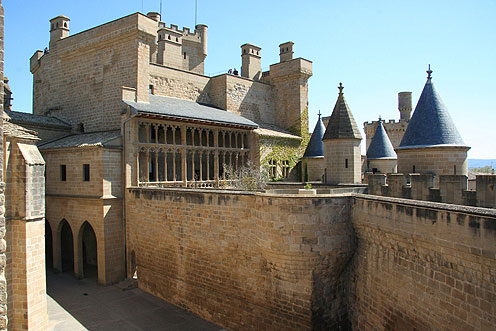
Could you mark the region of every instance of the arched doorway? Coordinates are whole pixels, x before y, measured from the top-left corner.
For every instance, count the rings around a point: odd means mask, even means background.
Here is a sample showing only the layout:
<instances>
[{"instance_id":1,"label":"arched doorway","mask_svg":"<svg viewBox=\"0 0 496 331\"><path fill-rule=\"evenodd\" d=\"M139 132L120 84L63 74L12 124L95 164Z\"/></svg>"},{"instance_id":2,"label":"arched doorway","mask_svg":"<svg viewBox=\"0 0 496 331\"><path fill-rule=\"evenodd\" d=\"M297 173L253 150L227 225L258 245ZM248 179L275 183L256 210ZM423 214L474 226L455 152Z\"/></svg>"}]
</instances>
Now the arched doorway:
<instances>
[{"instance_id":1,"label":"arched doorway","mask_svg":"<svg viewBox=\"0 0 496 331\"><path fill-rule=\"evenodd\" d=\"M53 243L51 226L47 220L45 220L45 253L46 265L46 269L52 269L53 267Z\"/></svg>"},{"instance_id":2,"label":"arched doorway","mask_svg":"<svg viewBox=\"0 0 496 331\"><path fill-rule=\"evenodd\" d=\"M63 219L60 225L60 232L61 252L62 272L67 272L74 273L74 254L73 235L70 226L67 221Z\"/></svg>"},{"instance_id":3,"label":"arched doorway","mask_svg":"<svg viewBox=\"0 0 496 331\"><path fill-rule=\"evenodd\" d=\"M80 230L80 235L81 251L82 265L83 267L82 274L84 278L98 278L97 259L97 242L95 233L92 227L88 222L84 222Z\"/></svg>"}]
</instances>

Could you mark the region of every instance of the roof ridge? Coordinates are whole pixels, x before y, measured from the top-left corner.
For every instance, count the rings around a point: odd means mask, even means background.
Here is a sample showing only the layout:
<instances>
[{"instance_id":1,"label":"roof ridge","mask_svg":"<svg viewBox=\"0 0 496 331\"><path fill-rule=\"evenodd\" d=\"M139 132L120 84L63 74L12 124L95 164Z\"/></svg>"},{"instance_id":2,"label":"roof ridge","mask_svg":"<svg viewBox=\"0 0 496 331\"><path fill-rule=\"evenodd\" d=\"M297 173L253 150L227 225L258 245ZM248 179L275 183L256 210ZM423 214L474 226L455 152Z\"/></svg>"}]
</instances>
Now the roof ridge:
<instances>
[{"instance_id":1,"label":"roof ridge","mask_svg":"<svg viewBox=\"0 0 496 331\"><path fill-rule=\"evenodd\" d=\"M342 92L340 92L334 108L329 120L326 130L323 137L323 140L330 139L362 139L360 132L344 96ZM342 86L339 87L342 89Z\"/></svg>"}]
</instances>

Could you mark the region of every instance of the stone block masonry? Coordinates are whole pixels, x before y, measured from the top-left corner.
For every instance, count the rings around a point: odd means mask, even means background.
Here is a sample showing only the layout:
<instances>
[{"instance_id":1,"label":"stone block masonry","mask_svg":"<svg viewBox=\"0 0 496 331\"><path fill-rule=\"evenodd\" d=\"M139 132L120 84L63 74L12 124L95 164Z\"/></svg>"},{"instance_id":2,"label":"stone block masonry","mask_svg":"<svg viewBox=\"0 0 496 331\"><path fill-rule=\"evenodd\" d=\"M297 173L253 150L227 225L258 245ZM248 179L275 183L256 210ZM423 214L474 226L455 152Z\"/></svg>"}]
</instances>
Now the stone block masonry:
<instances>
[{"instance_id":1,"label":"stone block masonry","mask_svg":"<svg viewBox=\"0 0 496 331\"><path fill-rule=\"evenodd\" d=\"M354 330L493 330L496 323L496 212L493 210L390 198L356 195L352 210L352 222L358 238L358 247L350 267L349 299L349 315Z\"/></svg>"},{"instance_id":2,"label":"stone block masonry","mask_svg":"<svg viewBox=\"0 0 496 331\"><path fill-rule=\"evenodd\" d=\"M232 192L171 189L129 188L127 194L127 238L128 276L137 272L139 287L172 303L189 309L200 316L230 329L243 330L297 330L336 329L346 324L345 283L344 271L354 249L355 241L350 221L350 197L318 198Z\"/></svg>"},{"instance_id":3,"label":"stone block masonry","mask_svg":"<svg viewBox=\"0 0 496 331\"><path fill-rule=\"evenodd\" d=\"M2 166L0 170L0 330L6 330L7 326L7 285L5 276L6 258L5 252L6 242L4 238L6 229L5 216L5 201L4 188L5 188L3 171L4 167L3 144L2 142L0 145L0 156L2 160ZM3 10L2 0L0 0L0 76L3 77L4 70L4 8ZM4 89L3 78L0 82L0 100L3 100L3 93ZM0 121L0 138L3 143L3 121ZM0 114L3 118L3 103L0 103Z\"/></svg>"},{"instance_id":4,"label":"stone block masonry","mask_svg":"<svg viewBox=\"0 0 496 331\"><path fill-rule=\"evenodd\" d=\"M172 303L189 309L200 316L230 329L243 330L333 330L349 327L358 330L491 330L496 323L496 211L487 209L357 194L345 196L319 195L311 197L272 194L149 188L129 188L127 192L127 242L128 276L137 272L139 287Z\"/></svg>"}]
</instances>

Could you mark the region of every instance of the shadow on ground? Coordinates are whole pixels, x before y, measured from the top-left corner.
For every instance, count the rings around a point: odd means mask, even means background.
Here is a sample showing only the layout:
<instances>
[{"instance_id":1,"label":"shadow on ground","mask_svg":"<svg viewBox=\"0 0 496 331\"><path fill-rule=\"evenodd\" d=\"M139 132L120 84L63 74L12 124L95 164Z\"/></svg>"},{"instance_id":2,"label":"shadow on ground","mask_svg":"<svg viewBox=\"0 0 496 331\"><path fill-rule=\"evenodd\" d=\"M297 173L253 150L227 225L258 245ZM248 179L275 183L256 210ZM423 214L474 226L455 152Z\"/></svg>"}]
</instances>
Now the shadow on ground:
<instances>
[{"instance_id":1,"label":"shadow on ground","mask_svg":"<svg viewBox=\"0 0 496 331\"><path fill-rule=\"evenodd\" d=\"M103 330L107 331L117 330L121 331L130 330L193 330L218 331L223 329L188 312L155 297L137 288L123 290L117 286L97 286L95 278L80 280L75 280L72 275L65 273L57 273L47 270L47 283L49 326L49 330L55 331Z\"/></svg>"}]
</instances>

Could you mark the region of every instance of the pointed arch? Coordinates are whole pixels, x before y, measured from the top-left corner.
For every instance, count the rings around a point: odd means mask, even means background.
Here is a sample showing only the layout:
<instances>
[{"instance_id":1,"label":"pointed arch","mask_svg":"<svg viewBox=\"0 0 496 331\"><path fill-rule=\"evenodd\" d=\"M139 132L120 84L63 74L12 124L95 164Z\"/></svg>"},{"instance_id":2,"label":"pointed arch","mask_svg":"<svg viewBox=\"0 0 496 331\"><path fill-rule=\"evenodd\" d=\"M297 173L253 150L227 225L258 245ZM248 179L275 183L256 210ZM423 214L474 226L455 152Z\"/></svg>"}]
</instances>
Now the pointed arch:
<instances>
[{"instance_id":1,"label":"pointed arch","mask_svg":"<svg viewBox=\"0 0 496 331\"><path fill-rule=\"evenodd\" d=\"M81 278L97 278L98 274L98 264L97 243L97 239L96 234L91 224L86 220L81 226L79 230L78 237L78 245L79 249L78 256L80 275Z\"/></svg>"},{"instance_id":2,"label":"pointed arch","mask_svg":"<svg viewBox=\"0 0 496 331\"><path fill-rule=\"evenodd\" d=\"M67 272L74 273L74 246L73 233L72 229L70 225L66 219L62 219L58 226L57 235L59 237L61 258L60 263L61 263L60 267L62 272Z\"/></svg>"}]
</instances>

